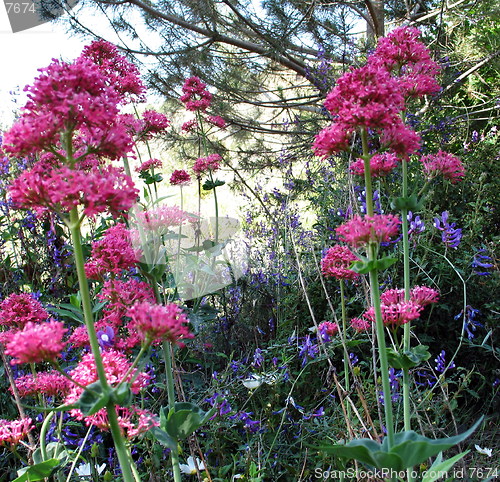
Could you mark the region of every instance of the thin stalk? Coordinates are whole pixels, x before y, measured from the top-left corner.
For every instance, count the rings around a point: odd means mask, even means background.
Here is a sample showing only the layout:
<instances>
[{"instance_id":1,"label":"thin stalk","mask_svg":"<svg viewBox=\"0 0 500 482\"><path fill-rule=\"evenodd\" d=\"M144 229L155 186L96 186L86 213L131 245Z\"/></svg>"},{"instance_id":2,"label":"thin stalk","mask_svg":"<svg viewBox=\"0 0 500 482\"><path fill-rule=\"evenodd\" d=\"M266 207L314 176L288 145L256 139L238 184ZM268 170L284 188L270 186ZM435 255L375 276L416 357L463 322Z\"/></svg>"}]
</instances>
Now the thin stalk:
<instances>
[{"instance_id":1,"label":"thin stalk","mask_svg":"<svg viewBox=\"0 0 500 482\"><path fill-rule=\"evenodd\" d=\"M165 341L163 344L163 348L166 374L167 390L169 410L175 409L175 395L173 374L172 361L171 348L170 343ZM178 449L176 444L176 448L171 450L171 460L174 477L174 482L181 482L181 474L180 470Z\"/></svg>"},{"instance_id":2,"label":"thin stalk","mask_svg":"<svg viewBox=\"0 0 500 482\"><path fill-rule=\"evenodd\" d=\"M88 281L85 274L84 265L84 259L81 241L80 224L77 208L75 206L70 213L70 221L69 226L71 234L74 251L74 256L81 296L84 315L84 319L88 334L91 348L95 362L98 378L104 391L110 390L107 380L94 323ZM123 438L119 424L114 403L109 403L106 407L109 425L122 472L124 482L134 482L128 451Z\"/></svg>"},{"instance_id":3,"label":"thin stalk","mask_svg":"<svg viewBox=\"0 0 500 482\"><path fill-rule=\"evenodd\" d=\"M350 390L350 371L349 356L346 344L346 308L345 299L344 280L339 280L340 284L341 307L342 323L342 341L344 352L344 366L345 388L347 394ZM351 418L351 408L349 404L346 405L347 416L350 421Z\"/></svg>"},{"instance_id":4,"label":"thin stalk","mask_svg":"<svg viewBox=\"0 0 500 482\"><path fill-rule=\"evenodd\" d=\"M218 202L217 198L216 187L214 186L213 189L214 198L215 206L215 245L219 244L218 243L219 237L219 213ZM211 183L214 185L214 183L213 175L211 169L209 172Z\"/></svg>"},{"instance_id":5,"label":"thin stalk","mask_svg":"<svg viewBox=\"0 0 500 482\"><path fill-rule=\"evenodd\" d=\"M381 309L380 294L378 276L378 269L373 269L369 274L371 296L374 309L377 341L381 374L383 394L384 398L384 412L388 443L389 450L394 443L394 426L388 362L384 327ZM367 134L366 130L362 128L361 133L363 152L366 200L366 210L367 216L374 216L373 201L373 194L370 164L370 157ZM368 257L369 261L375 261L377 258L377 243L370 243L368 246Z\"/></svg>"},{"instance_id":6,"label":"thin stalk","mask_svg":"<svg viewBox=\"0 0 500 482\"><path fill-rule=\"evenodd\" d=\"M49 412L45 418L41 428L40 435L40 449L42 458L42 462L43 461L49 460L48 459L46 448L46 434L49 427L49 425L52 419L56 413L55 411L51 411L53 412Z\"/></svg>"}]
</instances>

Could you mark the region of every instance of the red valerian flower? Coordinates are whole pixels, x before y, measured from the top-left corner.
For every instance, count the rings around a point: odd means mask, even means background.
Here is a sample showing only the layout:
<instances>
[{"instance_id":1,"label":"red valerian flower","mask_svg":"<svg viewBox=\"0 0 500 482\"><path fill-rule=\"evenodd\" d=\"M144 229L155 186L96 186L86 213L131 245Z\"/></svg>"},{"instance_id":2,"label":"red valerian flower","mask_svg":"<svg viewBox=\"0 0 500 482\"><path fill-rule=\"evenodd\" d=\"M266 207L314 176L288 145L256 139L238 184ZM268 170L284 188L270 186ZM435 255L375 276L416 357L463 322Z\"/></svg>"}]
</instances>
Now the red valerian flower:
<instances>
[{"instance_id":1,"label":"red valerian flower","mask_svg":"<svg viewBox=\"0 0 500 482\"><path fill-rule=\"evenodd\" d=\"M0 420L0 446L5 446L11 449L18 445L21 440L27 437L28 434L34 427L32 419L28 417L23 419L10 421L6 420Z\"/></svg>"},{"instance_id":2,"label":"red valerian flower","mask_svg":"<svg viewBox=\"0 0 500 482\"><path fill-rule=\"evenodd\" d=\"M397 216L389 214L385 215L376 214L373 216L368 216L362 217L357 215L349 221L337 227L336 231L340 239L354 247L360 247L372 242L377 243L388 242L392 238L396 236L401 222Z\"/></svg>"},{"instance_id":3,"label":"red valerian flower","mask_svg":"<svg viewBox=\"0 0 500 482\"><path fill-rule=\"evenodd\" d=\"M178 305L171 303L165 306L146 303L137 303L128 310L127 314L131 319L135 327L144 339L150 341L163 340L167 340L173 343L177 343L181 340L195 337L188 330L189 319L183 314L182 310Z\"/></svg>"},{"instance_id":4,"label":"red valerian flower","mask_svg":"<svg viewBox=\"0 0 500 482\"><path fill-rule=\"evenodd\" d=\"M25 397L36 396L39 394L44 394L53 397L63 397L67 395L72 384L69 380L58 372L54 370L47 372L37 372L36 375L29 374L15 379L15 383L20 397ZM13 391L11 387L9 391Z\"/></svg>"},{"instance_id":5,"label":"red valerian flower","mask_svg":"<svg viewBox=\"0 0 500 482\"><path fill-rule=\"evenodd\" d=\"M350 251L349 247L337 245L328 249L321 262L321 268L322 274L326 277L333 277L340 280L345 279L351 280L356 278L360 275L349 268L353 261L359 259Z\"/></svg>"},{"instance_id":6,"label":"red valerian flower","mask_svg":"<svg viewBox=\"0 0 500 482\"><path fill-rule=\"evenodd\" d=\"M136 171L140 173L145 171L149 171L152 168L160 169L163 165L161 160L153 158L146 161L141 164L141 165L136 168Z\"/></svg>"},{"instance_id":7,"label":"red valerian flower","mask_svg":"<svg viewBox=\"0 0 500 482\"><path fill-rule=\"evenodd\" d=\"M187 79L186 80L182 88L184 93L180 99L185 105L187 110L192 111L205 111L210 105L212 98L212 94L206 90L206 84L201 81L198 77L193 76Z\"/></svg>"},{"instance_id":8,"label":"red valerian flower","mask_svg":"<svg viewBox=\"0 0 500 482\"><path fill-rule=\"evenodd\" d=\"M420 158L420 163L422 161L424 172L429 180L440 174L446 179L449 179L453 184L463 179L465 175L465 169L461 160L456 156L441 150L440 150L435 154L427 155Z\"/></svg>"},{"instance_id":9,"label":"red valerian flower","mask_svg":"<svg viewBox=\"0 0 500 482\"><path fill-rule=\"evenodd\" d=\"M220 167L220 162L223 158L218 154L212 154L206 157L198 158L192 168L196 175L199 176L208 171L217 171Z\"/></svg>"},{"instance_id":10,"label":"red valerian flower","mask_svg":"<svg viewBox=\"0 0 500 482\"><path fill-rule=\"evenodd\" d=\"M31 294L25 293L19 294L12 294L0 303L0 325L7 326L10 328L19 329L23 329L28 322L39 323L46 321L50 315L43 307L40 302L35 299Z\"/></svg>"},{"instance_id":11,"label":"red valerian flower","mask_svg":"<svg viewBox=\"0 0 500 482\"><path fill-rule=\"evenodd\" d=\"M370 173L373 178L382 177L387 175L398 165L398 157L392 153L385 153L381 154L376 154L370 158ZM352 173L357 175L364 176L365 171L364 166L364 159L358 159L349 166Z\"/></svg>"},{"instance_id":12,"label":"red valerian flower","mask_svg":"<svg viewBox=\"0 0 500 482\"><path fill-rule=\"evenodd\" d=\"M5 354L16 358L10 364L31 363L37 363L45 361L53 361L60 356L63 349L66 344L62 339L67 331L62 322L52 321L39 324L28 322L23 329L13 334L7 344Z\"/></svg>"},{"instance_id":13,"label":"red valerian flower","mask_svg":"<svg viewBox=\"0 0 500 482\"><path fill-rule=\"evenodd\" d=\"M191 178L189 174L184 170L174 170L170 178L170 184L173 185L178 185L183 186L188 184L191 182Z\"/></svg>"}]
</instances>

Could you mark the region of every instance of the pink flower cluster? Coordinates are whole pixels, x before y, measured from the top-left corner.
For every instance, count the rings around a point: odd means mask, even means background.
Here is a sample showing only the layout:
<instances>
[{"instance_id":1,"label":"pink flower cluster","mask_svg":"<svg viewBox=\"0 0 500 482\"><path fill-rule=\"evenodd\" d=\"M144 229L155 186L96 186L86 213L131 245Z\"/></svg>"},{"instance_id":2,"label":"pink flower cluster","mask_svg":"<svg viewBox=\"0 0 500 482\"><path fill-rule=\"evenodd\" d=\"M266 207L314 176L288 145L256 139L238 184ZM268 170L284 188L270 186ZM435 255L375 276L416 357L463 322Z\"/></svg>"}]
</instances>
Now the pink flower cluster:
<instances>
[{"instance_id":1,"label":"pink flower cluster","mask_svg":"<svg viewBox=\"0 0 500 482\"><path fill-rule=\"evenodd\" d=\"M25 375L14 380L20 397L30 397L42 394L52 397L65 397L69 391L72 385L69 380L58 372L54 370L47 372L37 372L36 376L31 374Z\"/></svg>"},{"instance_id":2,"label":"pink flower cluster","mask_svg":"<svg viewBox=\"0 0 500 482\"><path fill-rule=\"evenodd\" d=\"M339 331L339 327L337 323L333 322L326 321L321 323L318 326L318 331L320 335L323 339L325 341L329 341L330 337L332 337L336 335Z\"/></svg>"},{"instance_id":3,"label":"pink flower cluster","mask_svg":"<svg viewBox=\"0 0 500 482\"><path fill-rule=\"evenodd\" d=\"M199 177L208 171L217 171L220 167L220 162L223 158L218 154L212 154L206 157L198 158L192 168L195 174Z\"/></svg>"},{"instance_id":4,"label":"pink flower cluster","mask_svg":"<svg viewBox=\"0 0 500 482\"><path fill-rule=\"evenodd\" d=\"M440 73L440 68L436 62L431 59L429 50L423 43L419 41L420 33L418 29L410 27L399 27L390 32L387 36L379 39L376 50L369 58L369 62L382 66L398 78L399 85L405 97L419 97L436 93L441 89L435 77Z\"/></svg>"},{"instance_id":5,"label":"pink flower cluster","mask_svg":"<svg viewBox=\"0 0 500 482\"><path fill-rule=\"evenodd\" d=\"M41 323L45 321L49 318L49 314L43 307L40 302L34 299L33 296L27 293L22 293L20 294L12 294L0 303L0 325L6 326L13 329L23 329L27 323Z\"/></svg>"},{"instance_id":6,"label":"pink flower cluster","mask_svg":"<svg viewBox=\"0 0 500 482\"><path fill-rule=\"evenodd\" d=\"M13 448L18 445L21 440L27 437L28 433L35 427L31 418L23 418L25 419L11 421L5 420L0 420L0 446L4 446L8 448Z\"/></svg>"},{"instance_id":7,"label":"pink flower cluster","mask_svg":"<svg viewBox=\"0 0 500 482\"><path fill-rule=\"evenodd\" d=\"M152 413L145 409L142 409L136 406L129 407L116 407L119 425L123 435L130 440L144 433L146 433L154 427L160 425L159 420ZM103 409L91 417L87 417L86 421L87 425L91 424L103 430L109 430L109 423L107 414Z\"/></svg>"},{"instance_id":8,"label":"pink flower cluster","mask_svg":"<svg viewBox=\"0 0 500 482\"><path fill-rule=\"evenodd\" d=\"M213 125L222 129L224 129L226 126L226 121L220 116L208 116L207 119L208 122Z\"/></svg>"},{"instance_id":9,"label":"pink flower cluster","mask_svg":"<svg viewBox=\"0 0 500 482\"><path fill-rule=\"evenodd\" d=\"M135 266L137 261L137 257L131 243L130 233L124 224L120 223L107 229L104 236L101 240L94 242L92 245L91 257L85 265L85 272L88 278L93 279L100 279L107 273L121 274L122 271L126 271Z\"/></svg>"},{"instance_id":10,"label":"pink flower cluster","mask_svg":"<svg viewBox=\"0 0 500 482\"><path fill-rule=\"evenodd\" d=\"M439 67L430 57L429 50L418 39L420 32L416 29L408 27L401 27L390 33L387 37L380 39L376 50L368 59L367 64L359 68L353 68L339 78L336 85L328 95L324 105L334 117L334 122L317 135L313 146L316 156L328 156L347 149L353 133L361 128L369 130L380 135L381 146L401 155L410 155L418 150L420 143L420 136L405 125L399 115L405 108L405 98L437 93L439 86L435 78L439 71Z\"/></svg>"},{"instance_id":11,"label":"pink flower cluster","mask_svg":"<svg viewBox=\"0 0 500 482\"><path fill-rule=\"evenodd\" d=\"M194 129L197 128L198 124L196 119L191 119L191 120L184 122L181 127L181 130L186 132L190 132Z\"/></svg>"},{"instance_id":12,"label":"pink flower cluster","mask_svg":"<svg viewBox=\"0 0 500 482\"><path fill-rule=\"evenodd\" d=\"M115 216L130 209L137 199L138 191L134 186L132 180L119 169L111 166L105 167L94 167L89 171L71 169L67 166L63 166L52 169L47 169L47 164L41 161L34 165L32 169L24 171L11 185L9 191L13 203L19 208L30 209L41 215L50 210L62 213L66 213L81 205L86 216L93 216L100 213L107 212Z\"/></svg>"},{"instance_id":13,"label":"pink flower cluster","mask_svg":"<svg viewBox=\"0 0 500 482\"><path fill-rule=\"evenodd\" d=\"M388 175L398 164L398 157L392 153L374 154L370 160L370 172L372 178L382 177ZM355 161L349 166L352 173L363 177L365 173L364 160L360 158Z\"/></svg>"},{"instance_id":14,"label":"pink flower cluster","mask_svg":"<svg viewBox=\"0 0 500 482\"><path fill-rule=\"evenodd\" d=\"M371 321L361 318L355 317L350 320L350 325L357 333L364 332L370 330L370 329L372 325Z\"/></svg>"},{"instance_id":15,"label":"pink flower cluster","mask_svg":"<svg viewBox=\"0 0 500 482\"><path fill-rule=\"evenodd\" d=\"M398 234L399 226L401 222L397 216L391 214L385 215L376 214L373 216L368 216L362 217L357 215L349 221L337 227L336 231L340 239L355 248L363 246L369 243L380 243L389 241Z\"/></svg>"},{"instance_id":16,"label":"pink flower cluster","mask_svg":"<svg viewBox=\"0 0 500 482\"><path fill-rule=\"evenodd\" d=\"M62 322L52 321L39 324L28 322L22 330L14 332L9 338L6 347L5 353L15 358L11 362L12 365L23 363L37 363L45 361L54 361L60 355L66 344L62 339L67 331Z\"/></svg>"},{"instance_id":17,"label":"pink flower cluster","mask_svg":"<svg viewBox=\"0 0 500 482\"><path fill-rule=\"evenodd\" d=\"M210 105L212 99L212 95L206 88L206 84L201 81L198 77L193 76L187 79L186 80L182 88L183 94L180 99L184 104L187 110L192 111L205 111Z\"/></svg>"},{"instance_id":18,"label":"pink flower cluster","mask_svg":"<svg viewBox=\"0 0 500 482\"><path fill-rule=\"evenodd\" d=\"M170 178L170 184L173 185L178 185L183 186L188 184L191 182L191 178L189 174L184 170L174 170Z\"/></svg>"},{"instance_id":19,"label":"pink flower cluster","mask_svg":"<svg viewBox=\"0 0 500 482\"><path fill-rule=\"evenodd\" d=\"M54 60L47 68L41 69L41 75L36 78L32 86L26 88L29 100L23 109L20 118L4 136L4 149L13 155L22 156L47 150L68 150L66 145L60 146L61 133L80 131L85 133L80 141L91 153L106 155L113 151L115 158L125 154L132 148L131 139L126 136L123 126L117 126L118 104L122 97L110 84L97 65L88 60L81 59L75 63L69 64Z\"/></svg>"},{"instance_id":20,"label":"pink flower cluster","mask_svg":"<svg viewBox=\"0 0 500 482\"><path fill-rule=\"evenodd\" d=\"M352 253L348 247L337 245L328 249L321 262L321 270L324 277L333 277L340 280L345 279L351 280L357 278L359 274L350 269L352 262L359 259Z\"/></svg>"},{"instance_id":21,"label":"pink flower cluster","mask_svg":"<svg viewBox=\"0 0 500 482\"><path fill-rule=\"evenodd\" d=\"M456 156L441 150L436 153L437 154L424 156L419 160L422 162L424 172L430 180L440 174L446 179L449 179L453 184L463 179L465 175L465 169L460 159Z\"/></svg>"},{"instance_id":22,"label":"pink flower cluster","mask_svg":"<svg viewBox=\"0 0 500 482\"><path fill-rule=\"evenodd\" d=\"M148 342L160 340L167 340L172 343L179 343L179 341L193 337L188 328L189 319L183 314L182 310L178 305L171 303L165 306L161 305L156 305L147 303L137 303L128 310L127 315L131 318L132 322L143 338Z\"/></svg>"},{"instance_id":23,"label":"pink flower cluster","mask_svg":"<svg viewBox=\"0 0 500 482\"><path fill-rule=\"evenodd\" d=\"M134 394L138 394L148 383L150 378L146 373L133 370L128 374L131 364L123 354L113 350L109 350L102 353L102 358L107 380L110 386L114 387L119 383L127 376L124 382L131 382L131 390ZM69 374L76 382L85 387L97 381L98 377L94 358L92 353L87 353L82 359L78 365ZM138 423L136 422L132 427L131 422L135 414L140 415L142 410L132 406L127 408L121 407L116 407L119 415L119 423L125 434L131 437L136 435L147 424L144 418ZM85 417L79 409L71 409L70 414L78 420L85 420L86 425L95 425L104 430L108 429L106 409L101 409L94 415ZM72 404L78 401L83 391L81 387L73 385L64 402L66 404ZM147 413L143 412L143 417Z\"/></svg>"},{"instance_id":24,"label":"pink flower cluster","mask_svg":"<svg viewBox=\"0 0 500 482\"><path fill-rule=\"evenodd\" d=\"M148 171L153 168L154 169L155 168L159 169L163 167L162 161L158 159L153 158L146 161L141 164L141 165L136 168L136 171L140 173L143 172Z\"/></svg>"},{"instance_id":25,"label":"pink flower cluster","mask_svg":"<svg viewBox=\"0 0 500 482\"><path fill-rule=\"evenodd\" d=\"M404 98L398 86L398 82L382 67L368 63L364 66L357 69L352 69L339 78L336 85L326 98L325 107L334 117L334 123L319 133L313 147L317 156L327 156L346 149L353 133L360 128L382 131L385 136L382 141L383 145L397 152L401 152L404 146L404 153L410 154L419 146L414 144L416 134L405 126L399 114L404 108ZM401 147L401 141L408 137L411 142Z\"/></svg>"},{"instance_id":26,"label":"pink flower cluster","mask_svg":"<svg viewBox=\"0 0 500 482\"><path fill-rule=\"evenodd\" d=\"M155 231L181 225L185 222L191 219L191 215L177 206L161 206L154 209L143 211L139 211L136 216L138 222L141 227L149 231Z\"/></svg>"},{"instance_id":27,"label":"pink flower cluster","mask_svg":"<svg viewBox=\"0 0 500 482\"><path fill-rule=\"evenodd\" d=\"M410 292L410 300L405 300L404 289L390 289L381 294L381 309L384 325L392 327L396 327L409 322L420 317L421 312L427 305L438 302L439 296L439 292L431 288L423 286L416 286ZM372 306L363 316L372 323L375 322L374 308Z\"/></svg>"},{"instance_id":28,"label":"pink flower cluster","mask_svg":"<svg viewBox=\"0 0 500 482\"><path fill-rule=\"evenodd\" d=\"M170 122L166 115L152 110L145 110L142 116L134 130L137 140L149 140L159 134L165 133L170 125Z\"/></svg>"},{"instance_id":29,"label":"pink flower cluster","mask_svg":"<svg viewBox=\"0 0 500 482\"><path fill-rule=\"evenodd\" d=\"M99 69L107 80L107 84L114 88L120 94L122 103L128 102L130 97L135 97L138 102L145 101L145 95L146 89L140 78L140 74L138 68L119 53L116 46L103 40L93 42L83 49L80 59L87 59L93 62Z\"/></svg>"}]
</instances>

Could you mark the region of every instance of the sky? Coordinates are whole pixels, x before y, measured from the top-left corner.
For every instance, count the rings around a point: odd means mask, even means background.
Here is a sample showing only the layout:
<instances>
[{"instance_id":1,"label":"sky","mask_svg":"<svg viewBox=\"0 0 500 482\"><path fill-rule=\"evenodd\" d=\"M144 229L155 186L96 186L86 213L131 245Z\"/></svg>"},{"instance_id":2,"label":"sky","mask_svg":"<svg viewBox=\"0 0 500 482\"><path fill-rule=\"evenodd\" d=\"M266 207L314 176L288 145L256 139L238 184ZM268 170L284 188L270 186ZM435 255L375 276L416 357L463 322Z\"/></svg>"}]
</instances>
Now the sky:
<instances>
[{"instance_id":1,"label":"sky","mask_svg":"<svg viewBox=\"0 0 500 482\"><path fill-rule=\"evenodd\" d=\"M17 95L17 105L10 92L18 90L22 91L27 84L31 84L38 74L37 69L48 66L53 58L62 58L70 60L78 56L84 46L84 42L65 33L63 26L49 23L20 32L12 33L4 2L0 2L0 128L6 128L12 123L13 117L12 111L16 106L21 107L25 102L25 97Z\"/></svg>"}]
</instances>

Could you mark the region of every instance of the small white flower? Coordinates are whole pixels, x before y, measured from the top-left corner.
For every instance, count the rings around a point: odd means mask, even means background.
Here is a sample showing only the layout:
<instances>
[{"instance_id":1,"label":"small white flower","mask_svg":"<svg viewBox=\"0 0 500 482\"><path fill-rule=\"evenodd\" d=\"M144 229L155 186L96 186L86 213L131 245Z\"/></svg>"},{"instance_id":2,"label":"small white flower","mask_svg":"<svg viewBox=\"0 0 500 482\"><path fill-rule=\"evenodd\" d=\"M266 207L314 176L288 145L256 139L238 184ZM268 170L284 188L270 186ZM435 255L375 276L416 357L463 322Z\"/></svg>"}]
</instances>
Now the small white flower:
<instances>
[{"instance_id":1,"label":"small white flower","mask_svg":"<svg viewBox=\"0 0 500 482\"><path fill-rule=\"evenodd\" d=\"M90 463L84 463L86 464L81 463L76 469L76 473L81 477L90 477L91 475L91 468ZM97 471L99 475L103 472L106 466L105 462L100 466L94 466Z\"/></svg>"},{"instance_id":2,"label":"small white flower","mask_svg":"<svg viewBox=\"0 0 500 482\"><path fill-rule=\"evenodd\" d=\"M187 464L179 464L180 469L182 473L192 475L196 475L197 472L194 459L192 456L189 456L187 460ZM196 460L198 467L200 471L205 469L204 463L200 460L197 458Z\"/></svg>"},{"instance_id":3,"label":"small white flower","mask_svg":"<svg viewBox=\"0 0 500 482\"><path fill-rule=\"evenodd\" d=\"M481 448L479 445L475 444L475 446L476 450L480 453L489 456L487 457L492 457L492 449L488 448Z\"/></svg>"},{"instance_id":4,"label":"small white flower","mask_svg":"<svg viewBox=\"0 0 500 482\"><path fill-rule=\"evenodd\" d=\"M262 385L263 381L262 377L255 375L251 375L250 377L244 380L242 380L243 385L247 388L250 389L255 389Z\"/></svg>"}]
</instances>

